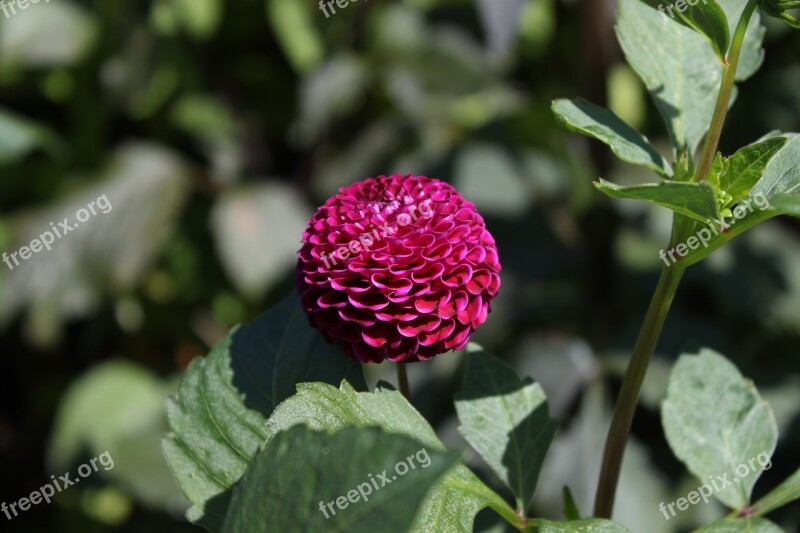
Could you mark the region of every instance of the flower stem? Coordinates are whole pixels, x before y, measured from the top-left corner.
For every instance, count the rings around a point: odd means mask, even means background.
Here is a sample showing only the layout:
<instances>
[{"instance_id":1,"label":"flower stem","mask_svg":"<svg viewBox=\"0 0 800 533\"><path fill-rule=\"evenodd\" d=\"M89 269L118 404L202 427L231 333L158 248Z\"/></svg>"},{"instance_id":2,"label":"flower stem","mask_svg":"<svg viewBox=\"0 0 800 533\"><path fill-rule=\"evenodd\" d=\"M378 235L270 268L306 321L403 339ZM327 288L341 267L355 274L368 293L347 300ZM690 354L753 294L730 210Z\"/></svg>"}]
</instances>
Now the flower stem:
<instances>
[{"instance_id":1,"label":"flower stem","mask_svg":"<svg viewBox=\"0 0 800 533\"><path fill-rule=\"evenodd\" d=\"M642 384L653 352L655 348L672 301L686 266L678 263L663 270L643 323L626 372L615 408L605 446L602 466L595 499L594 517L611 518L622 461ZM694 179L697 183L705 180L714 160L729 106L747 28L759 0L749 0L737 25L723 69L723 76L712 119ZM688 221L676 213L673 228L672 246L679 244L685 236Z\"/></svg>"},{"instance_id":2,"label":"flower stem","mask_svg":"<svg viewBox=\"0 0 800 533\"><path fill-rule=\"evenodd\" d=\"M610 518L613 508L616 490L624 451L641 388L651 356L654 350L675 293L684 271L681 267L673 266L663 270L640 331L619 395L606 442L602 467L595 502L594 516L602 518Z\"/></svg>"},{"instance_id":3,"label":"flower stem","mask_svg":"<svg viewBox=\"0 0 800 533\"><path fill-rule=\"evenodd\" d=\"M712 165L718 146L722 130L730 103L742 49L748 25L759 0L750 0L745 7L734 34L725 64L723 66L723 76L712 120L702 153L695 178L695 182L701 182L705 180Z\"/></svg>"},{"instance_id":4,"label":"flower stem","mask_svg":"<svg viewBox=\"0 0 800 533\"><path fill-rule=\"evenodd\" d=\"M398 383L398 388L402 395L410 402L411 398L410 397L409 385L406 366L406 363L400 362L396 363Z\"/></svg>"}]
</instances>

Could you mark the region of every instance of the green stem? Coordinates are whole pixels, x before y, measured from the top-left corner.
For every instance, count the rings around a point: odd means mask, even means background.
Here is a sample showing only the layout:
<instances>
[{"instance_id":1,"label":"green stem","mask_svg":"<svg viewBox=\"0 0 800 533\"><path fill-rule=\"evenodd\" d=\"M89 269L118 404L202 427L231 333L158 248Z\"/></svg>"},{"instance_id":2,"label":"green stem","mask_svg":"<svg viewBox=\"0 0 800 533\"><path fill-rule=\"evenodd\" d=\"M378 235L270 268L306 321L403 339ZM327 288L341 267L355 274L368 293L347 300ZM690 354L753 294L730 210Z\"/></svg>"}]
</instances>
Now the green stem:
<instances>
[{"instance_id":1,"label":"green stem","mask_svg":"<svg viewBox=\"0 0 800 533\"><path fill-rule=\"evenodd\" d=\"M601 518L611 518L623 455L642 384L650 361L676 290L684 272L683 268L673 266L663 270L646 315L622 384L606 442L602 467L595 502L594 516Z\"/></svg>"},{"instance_id":2,"label":"green stem","mask_svg":"<svg viewBox=\"0 0 800 533\"><path fill-rule=\"evenodd\" d=\"M398 382L398 388L402 395L410 402L411 398L410 395L408 378L407 373L406 363L400 362L396 363Z\"/></svg>"},{"instance_id":3,"label":"green stem","mask_svg":"<svg viewBox=\"0 0 800 533\"><path fill-rule=\"evenodd\" d=\"M674 295L687 265L678 263L663 270L643 323L626 372L615 408L605 446L602 466L595 499L594 517L610 518L612 514L622 461L642 384L653 352L655 348ZM749 0L737 25L723 70L723 76L714 112L694 180L698 182L705 180L715 157L729 106L747 28L759 0ZM681 242L690 226L685 218L676 214L673 227L672 246Z\"/></svg>"},{"instance_id":4,"label":"green stem","mask_svg":"<svg viewBox=\"0 0 800 533\"><path fill-rule=\"evenodd\" d=\"M750 0L746 6L739 21L733 37L727 59L723 67L723 76L711 124L707 135L695 178L695 181L700 182L704 181L709 172L716 154L722 130L729 107L735 81L742 48L749 23L759 0Z\"/></svg>"}]
</instances>

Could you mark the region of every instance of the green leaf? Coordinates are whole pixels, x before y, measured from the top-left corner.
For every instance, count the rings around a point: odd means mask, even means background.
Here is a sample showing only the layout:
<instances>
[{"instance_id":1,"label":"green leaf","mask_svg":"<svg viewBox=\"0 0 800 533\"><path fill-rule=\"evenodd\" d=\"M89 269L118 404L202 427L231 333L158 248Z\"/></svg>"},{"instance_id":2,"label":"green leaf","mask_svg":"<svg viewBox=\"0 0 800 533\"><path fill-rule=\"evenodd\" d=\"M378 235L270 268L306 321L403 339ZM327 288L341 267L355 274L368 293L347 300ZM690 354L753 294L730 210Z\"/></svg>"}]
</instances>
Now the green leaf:
<instances>
[{"instance_id":1,"label":"green leaf","mask_svg":"<svg viewBox=\"0 0 800 533\"><path fill-rule=\"evenodd\" d=\"M504 217L523 216L530 207L531 199L522 169L512 157L507 148L494 144L469 142L465 144L458 154L454 163L454 187L473 202L482 213ZM492 180L487 180L486 176L491 176Z\"/></svg>"},{"instance_id":2,"label":"green leaf","mask_svg":"<svg viewBox=\"0 0 800 533\"><path fill-rule=\"evenodd\" d=\"M461 423L460 432L518 499L518 510L527 510L532 500L541 467L554 436L557 423L550 418L545 394L540 385L528 379L522 381L513 370L497 358L485 352L472 343L468 348L466 372L463 389L455 397L456 412Z\"/></svg>"},{"instance_id":3,"label":"green leaf","mask_svg":"<svg viewBox=\"0 0 800 533\"><path fill-rule=\"evenodd\" d=\"M553 102L552 109L558 118L566 127L572 131L593 137L607 144L620 159L627 162L648 167L664 177L668 177L672 174L669 163L654 149L645 136L627 124L610 110L598 106L581 98L574 100L559 99Z\"/></svg>"},{"instance_id":4,"label":"green leaf","mask_svg":"<svg viewBox=\"0 0 800 533\"><path fill-rule=\"evenodd\" d=\"M541 520L539 524L539 533L630 533L628 529L623 526L608 520L600 519L584 519L586 520L563 522L556 522L545 520Z\"/></svg>"},{"instance_id":5,"label":"green leaf","mask_svg":"<svg viewBox=\"0 0 800 533\"><path fill-rule=\"evenodd\" d=\"M800 470L798 470L777 487L759 500L753 506L754 515L759 516L765 515L773 510L800 499Z\"/></svg>"},{"instance_id":6,"label":"green leaf","mask_svg":"<svg viewBox=\"0 0 800 533\"><path fill-rule=\"evenodd\" d=\"M0 165L12 163L20 159L38 147L43 147L54 151L58 146L59 141L52 132L37 124L4 109L0 107Z\"/></svg>"},{"instance_id":7,"label":"green leaf","mask_svg":"<svg viewBox=\"0 0 800 533\"><path fill-rule=\"evenodd\" d=\"M186 515L190 521L212 530L218 530L226 511L231 489L240 478L260 446L269 436L266 422L276 405L293 394L297 383L308 381L339 383L344 378L363 390L366 386L359 363L347 358L311 329L293 292L278 305L266 312L252 323L235 329L204 358L193 361L187 370L176 396L167 401L167 418L172 432L162 443L168 463L181 489L193 505Z\"/></svg>"},{"instance_id":8,"label":"green leaf","mask_svg":"<svg viewBox=\"0 0 800 533\"><path fill-rule=\"evenodd\" d=\"M298 191L278 181L264 181L225 191L217 197L212 212L210 222L216 248L223 266L240 293L252 299L257 299L290 273L297 261L298 235L302 235L311 214ZM279 226L282 231L274 231Z\"/></svg>"},{"instance_id":9,"label":"green leaf","mask_svg":"<svg viewBox=\"0 0 800 533\"><path fill-rule=\"evenodd\" d=\"M785 533L784 530L768 520L761 518L747 517L745 518L727 518L713 523L698 530L697 533Z\"/></svg>"},{"instance_id":10,"label":"green leaf","mask_svg":"<svg viewBox=\"0 0 800 533\"><path fill-rule=\"evenodd\" d=\"M721 153L717 152L712 162L712 165L706 178L706 181L712 185L715 189L720 190L720 183L721 175L725 172L727 160Z\"/></svg>"},{"instance_id":11,"label":"green leaf","mask_svg":"<svg viewBox=\"0 0 800 533\"><path fill-rule=\"evenodd\" d=\"M568 486L564 486L562 492L564 502L563 507L563 514L567 520L581 520L581 516L576 503L572 494Z\"/></svg>"},{"instance_id":12,"label":"green leaf","mask_svg":"<svg viewBox=\"0 0 800 533\"><path fill-rule=\"evenodd\" d=\"M722 66L704 36L670 20L639 0L620 0L617 21L617 34L627 60L643 80L667 126L673 146L677 149L687 146L692 154L706 132L711 119L722 76ZM745 38L737 76L738 81L744 80L753 74L761 64L763 53L761 46L764 32L757 13L752 19ZM748 0L725 0L723 8L728 16L728 27L734 27Z\"/></svg>"},{"instance_id":13,"label":"green leaf","mask_svg":"<svg viewBox=\"0 0 800 533\"><path fill-rule=\"evenodd\" d=\"M303 383L298 386L298 393L281 404L270 418L268 424L269 435L273 436L295 425L303 424L314 430L336 431L347 426L365 426L376 425L390 432L402 434L414 438L426 446L429 451L444 451L445 447L427 422L401 394L382 385L373 393L358 393L344 382L340 389L321 383ZM488 505L509 521L516 521L515 514L506 502L484 484L466 466L458 465L430 493L414 524L413 531L423 533L431 531L470 531L476 514Z\"/></svg>"},{"instance_id":14,"label":"green leaf","mask_svg":"<svg viewBox=\"0 0 800 533\"><path fill-rule=\"evenodd\" d=\"M665 181L632 186L621 186L601 179L594 184L598 190L613 198L643 200L672 210L690 217L701 222L705 222L709 219L717 216L717 205L715 192L712 186L706 183L699 183Z\"/></svg>"},{"instance_id":15,"label":"green leaf","mask_svg":"<svg viewBox=\"0 0 800 533\"><path fill-rule=\"evenodd\" d=\"M171 5L177 18L191 34L193 36L202 40L209 38L214 34L220 23L222 18L223 4L222 0L172 0Z\"/></svg>"},{"instance_id":16,"label":"green leaf","mask_svg":"<svg viewBox=\"0 0 800 533\"><path fill-rule=\"evenodd\" d=\"M134 294L142 276L152 271L152 265L168 242L189 190L189 171L183 160L170 150L152 143L134 142L113 150L101 173L92 176L72 175L65 178L70 183L92 183L84 188L77 188L51 205L15 214L10 220L11 249L30 243L51 229L50 223L67 220L76 229L55 239L50 250L43 249L7 273L6 284L0 292L0 323L8 321L25 307L30 321L26 328L36 332L31 337L37 343L53 342L62 322L88 315L105 301L108 294ZM103 209L78 227L76 213L92 202Z\"/></svg>"},{"instance_id":17,"label":"green leaf","mask_svg":"<svg viewBox=\"0 0 800 533\"><path fill-rule=\"evenodd\" d=\"M741 509L749 504L752 488L770 459L777 443L777 426L770 407L759 395L752 383L744 378L726 358L709 349L705 349L695 356L682 355L675 366L670 377L667 397L662 408L662 419L667 439L674 453L698 479L702 481L721 502L734 509Z\"/></svg>"},{"instance_id":18,"label":"green leaf","mask_svg":"<svg viewBox=\"0 0 800 533\"><path fill-rule=\"evenodd\" d=\"M719 177L719 186L732 197L731 204L747 196L762 176L769 162L782 148L787 142L786 138L778 137L742 148L725 161L724 168Z\"/></svg>"},{"instance_id":19,"label":"green leaf","mask_svg":"<svg viewBox=\"0 0 800 533\"><path fill-rule=\"evenodd\" d=\"M800 136L795 136L777 152L767 165L761 178L750 191L750 196L754 197L760 194L767 198L774 209L780 212L797 216L800 209Z\"/></svg>"},{"instance_id":20,"label":"green leaf","mask_svg":"<svg viewBox=\"0 0 800 533\"><path fill-rule=\"evenodd\" d=\"M101 470L100 476L123 486L141 502L154 509L162 508L180 498L180 491L171 477L159 448L160 441L167 428L163 415L163 402L174 390L174 384L163 382L153 371L126 361L112 360L96 365L73 382L58 403L59 407L48 449L48 470L65 472L92 456L97 456L108 451L113 458L113 468Z\"/></svg>"},{"instance_id":21,"label":"green leaf","mask_svg":"<svg viewBox=\"0 0 800 533\"><path fill-rule=\"evenodd\" d=\"M428 450L425 444L403 435L386 433L379 428L346 428L332 435L298 426L274 436L257 456L236 488L222 529L223 533L261 533L267 523L270 531L322 531L341 532L408 531L426 495L441 476L458 462L458 455L440 450Z\"/></svg>"},{"instance_id":22,"label":"green leaf","mask_svg":"<svg viewBox=\"0 0 800 533\"><path fill-rule=\"evenodd\" d=\"M3 17L2 31L0 31L0 66L19 66L32 69L52 69L73 66L85 57L98 41L100 17L78 2L52 2L29 9L23 14L17 13L12 21ZM42 39L42 35L47 35L48 39ZM11 2L5 2L9 7ZM58 28L57 33L52 29Z\"/></svg>"},{"instance_id":23,"label":"green leaf","mask_svg":"<svg viewBox=\"0 0 800 533\"><path fill-rule=\"evenodd\" d=\"M693 5L685 0L642 0L647 4L660 12L664 17L668 17L708 38L715 53L721 61L724 61L730 43L730 30L725 12L716 0L704 0ZM682 9L678 9L675 4L679 2L682 3Z\"/></svg>"},{"instance_id":24,"label":"green leaf","mask_svg":"<svg viewBox=\"0 0 800 533\"><path fill-rule=\"evenodd\" d=\"M524 8L526 4L525 0L513 0L509 2L497 2L493 0L476 0L476 8L488 42L488 48L495 57L502 58L507 56L511 51L521 28L520 19Z\"/></svg>"},{"instance_id":25,"label":"green leaf","mask_svg":"<svg viewBox=\"0 0 800 533\"><path fill-rule=\"evenodd\" d=\"M275 36L295 70L301 73L307 73L317 66L322 60L324 56L324 50L321 36L313 21L313 16L316 5L305 2L299 2L295 0L267 0L267 10L268 20Z\"/></svg>"}]
</instances>

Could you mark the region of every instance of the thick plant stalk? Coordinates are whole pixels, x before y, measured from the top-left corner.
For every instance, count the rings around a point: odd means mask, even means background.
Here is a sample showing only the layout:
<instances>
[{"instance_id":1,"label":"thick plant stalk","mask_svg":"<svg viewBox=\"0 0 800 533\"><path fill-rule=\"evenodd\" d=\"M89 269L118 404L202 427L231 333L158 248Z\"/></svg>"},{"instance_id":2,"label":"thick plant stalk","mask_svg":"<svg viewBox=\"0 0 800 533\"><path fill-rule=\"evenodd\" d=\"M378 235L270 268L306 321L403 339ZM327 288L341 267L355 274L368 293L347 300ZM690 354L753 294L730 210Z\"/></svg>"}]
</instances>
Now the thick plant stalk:
<instances>
[{"instance_id":1,"label":"thick plant stalk","mask_svg":"<svg viewBox=\"0 0 800 533\"><path fill-rule=\"evenodd\" d=\"M711 124L698 165L695 180L699 182L705 180L715 157L729 105L736 77L742 47L750 20L758 3L758 0L750 0L743 11L742 16L738 24L732 40L726 63L723 67L723 77Z\"/></svg>"},{"instance_id":2,"label":"thick plant stalk","mask_svg":"<svg viewBox=\"0 0 800 533\"><path fill-rule=\"evenodd\" d=\"M617 484L626 443L628 438L640 391L650 360L684 270L680 267L672 266L663 270L654 295L649 307L622 384L606 442L601 473L596 496L594 513L595 517L610 518L613 508Z\"/></svg>"},{"instance_id":3,"label":"thick plant stalk","mask_svg":"<svg viewBox=\"0 0 800 533\"><path fill-rule=\"evenodd\" d=\"M410 401L410 394L408 378L407 373L406 363L400 362L395 363L397 370L398 384L398 388L401 393L406 399Z\"/></svg>"},{"instance_id":4,"label":"thick plant stalk","mask_svg":"<svg viewBox=\"0 0 800 533\"><path fill-rule=\"evenodd\" d=\"M656 345L673 298L686 266L679 263L663 270L633 351L616 404L605 446L602 466L595 499L594 517L611 518L623 457L638 399L651 357ZM735 31L723 70L723 76L712 119L694 179L697 183L703 181L707 176L715 157L731 98L746 31L759 0L750 0L744 9ZM684 217L676 214L672 242L673 246L679 244L685 236L686 225Z\"/></svg>"}]
</instances>

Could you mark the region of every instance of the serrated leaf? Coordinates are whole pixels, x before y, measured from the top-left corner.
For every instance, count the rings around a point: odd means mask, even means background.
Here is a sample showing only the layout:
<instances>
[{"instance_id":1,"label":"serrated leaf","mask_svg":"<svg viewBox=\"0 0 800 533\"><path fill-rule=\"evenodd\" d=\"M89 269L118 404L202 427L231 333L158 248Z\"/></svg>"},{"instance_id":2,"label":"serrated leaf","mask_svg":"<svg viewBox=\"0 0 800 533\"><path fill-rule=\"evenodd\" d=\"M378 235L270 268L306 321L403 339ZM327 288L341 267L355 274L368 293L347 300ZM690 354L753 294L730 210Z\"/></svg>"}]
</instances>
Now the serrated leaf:
<instances>
[{"instance_id":1,"label":"serrated leaf","mask_svg":"<svg viewBox=\"0 0 800 533\"><path fill-rule=\"evenodd\" d=\"M683 0L642 0L647 4L659 11L662 15L699 33L707 38L719 59L724 62L730 40L730 30L725 12L716 0L704 0L693 5ZM682 2L682 9L678 8L675 3Z\"/></svg>"},{"instance_id":2,"label":"serrated leaf","mask_svg":"<svg viewBox=\"0 0 800 533\"><path fill-rule=\"evenodd\" d=\"M713 495L727 506L738 510L749 504L752 489L775 448L777 440L777 426L769 405L762 400L752 383L742 377L736 367L720 354L705 348L696 356L682 355L671 373L667 397L662 408L662 419L667 439L674 453L698 479L705 483L714 484Z\"/></svg>"},{"instance_id":3,"label":"serrated leaf","mask_svg":"<svg viewBox=\"0 0 800 533\"><path fill-rule=\"evenodd\" d=\"M708 174L705 179L709 183L718 190L720 189L720 179L726 167L726 158L721 153L717 152L712 162L712 164Z\"/></svg>"},{"instance_id":4,"label":"serrated leaf","mask_svg":"<svg viewBox=\"0 0 800 533\"><path fill-rule=\"evenodd\" d=\"M785 533L784 530L768 520L761 518L747 517L745 518L727 518L713 523L698 530L697 533Z\"/></svg>"},{"instance_id":5,"label":"serrated leaf","mask_svg":"<svg viewBox=\"0 0 800 533\"><path fill-rule=\"evenodd\" d=\"M628 529L621 525L609 520L599 519L584 519L586 520L563 522L556 522L545 520L541 520L539 524L539 533L631 533Z\"/></svg>"},{"instance_id":6,"label":"serrated leaf","mask_svg":"<svg viewBox=\"0 0 800 533\"><path fill-rule=\"evenodd\" d=\"M218 530L225 515L232 487L240 478L260 446L269 436L266 422L276 405L295 393L295 384L307 381L338 383L345 378L361 390L366 388L360 364L346 357L336 348L326 343L311 329L294 292L250 324L236 328L204 358L193 361L187 370L176 396L167 402L167 418L172 432L163 442L164 452L175 479L193 506L186 514L190 521L214 531Z\"/></svg>"},{"instance_id":7,"label":"serrated leaf","mask_svg":"<svg viewBox=\"0 0 800 533\"><path fill-rule=\"evenodd\" d=\"M722 76L722 65L709 46L705 37L669 19L639 0L620 0L617 18L617 34L627 60L643 80L667 126L673 145L677 150L685 146L693 153L706 132L711 119ZM761 64L763 53L761 48L764 32L759 16L755 13L748 28L737 72L737 82L746 79L754 73ZM747 0L726 0L723 7L728 17L729 28L735 26L746 4Z\"/></svg>"},{"instance_id":8,"label":"serrated leaf","mask_svg":"<svg viewBox=\"0 0 800 533\"><path fill-rule=\"evenodd\" d=\"M235 491L222 529L222 533L262 533L268 523L270 531L318 531L341 532L408 531L427 493L440 477L458 462L457 454L441 450L428 450L424 444L408 436L388 433L379 428L345 428L332 435L297 426L273 437L251 464Z\"/></svg>"},{"instance_id":9,"label":"serrated leaf","mask_svg":"<svg viewBox=\"0 0 800 533\"><path fill-rule=\"evenodd\" d=\"M800 470L798 470L777 487L759 500L753 506L753 512L755 516L762 516L778 508L800 499Z\"/></svg>"},{"instance_id":10,"label":"serrated leaf","mask_svg":"<svg viewBox=\"0 0 800 533\"><path fill-rule=\"evenodd\" d=\"M601 179L593 184L596 188L607 195L614 198L643 200L672 210L685 215L700 222L705 222L709 219L717 216L717 206L716 197L713 187L706 183L697 183L666 181L630 186L622 186Z\"/></svg>"},{"instance_id":11,"label":"serrated leaf","mask_svg":"<svg viewBox=\"0 0 800 533\"><path fill-rule=\"evenodd\" d=\"M652 146L646 137L626 123L610 110L598 106L582 98L572 100L560 99L553 102L552 109L556 116L566 127L572 131L593 137L603 142L609 146L614 154L624 161L650 168L664 177L670 177L672 173L669 164Z\"/></svg>"},{"instance_id":12,"label":"serrated leaf","mask_svg":"<svg viewBox=\"0 0 800 533\"><path fill-rule=\"evenodd\" d=\"M540 385L528 379L522 381L513 370L500 360L473 344L468 346L467 365L463 388L455 397L455 406L461 426L460 432L516 497L523 511L530 506L544 459L552 441L557 424L550 418L545 394Z\"/></svg>"},{"instance_id":13,"label":"serrated leaf","mask_svg":"<svg viewBox=\"0 0 800 533\"><path fill-rule=\"evenodd\" d=\"M779 137L744 147L732 155L726 162L724 168L719 177L719 186L732 197L731 204L747 196L762 176L769 162L782 148L787 142L787 138Z\"/></svg>"},{"instance_id":14,"label":"serrated leaf","mask_svg":"<svg viewBox=\"0 0 800 533\"><path fill-rule=\"evenodd\" d=\"M270 418L268 431L271 437L295 425L303 424L314 430L336 431L344 427L377 425L390 432L406 435L416 439L431 450L446 450L428 423L399 392L381 386L373 393L358 393L344 382L340 389L321 383L305 383L298 386L298 393L281 404ZM489 505L505 518L514 520L514 512L501 498L484 484L466 466L458 465L432 490L418 515L412 530L421 533L432 531L470 531L477 512Z\"/></svg>"}]
</instances>

